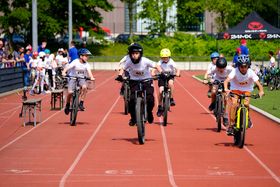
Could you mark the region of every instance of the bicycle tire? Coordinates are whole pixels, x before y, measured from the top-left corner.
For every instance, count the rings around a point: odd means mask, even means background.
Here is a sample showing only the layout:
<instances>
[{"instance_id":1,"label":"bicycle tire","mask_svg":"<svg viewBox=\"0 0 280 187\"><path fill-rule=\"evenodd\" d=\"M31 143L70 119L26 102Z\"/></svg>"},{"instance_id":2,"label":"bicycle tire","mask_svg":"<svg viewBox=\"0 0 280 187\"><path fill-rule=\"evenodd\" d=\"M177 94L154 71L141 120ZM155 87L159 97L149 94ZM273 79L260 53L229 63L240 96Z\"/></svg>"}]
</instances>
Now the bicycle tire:
<instances>
[{"instance_id":1,"label":"bicycle tire","mask_svg":"<svg viewBox=\"0 0 280 187\"><path fill-rule=\"evenodd\" d=\"M221 130L221 125L222 121L221 119L223 114L222 113L222 106L223 108L222 104L223 105L222 101L223 103L221 95L217 95L216 100L216 104L215 109L216 107L215 112L216 110L216 116L215 114L216 118L217 128L217 132L220 132Z\"/></svg>"},{"instance_id":2,"label":"bicycle tire","mask_svg":"<svg viewBox=\"0 0 280 187\"><path fill-rule=\"evenodd\" d=\"M170 100L169 95L170 94L166 93L164 95L163 105L164 109L163 116L163 126L167 126L168 113L170 104Z\"/></svg>"},{"instance_id":3,"label":"bicycle tire","mask_svg":"<svg viewBox=\"0 0 280 187\"><path fill-rule=\"evenodd\" d=\"M135 113L136 111L136 117L137 131L139 144L144 144L145 142L145 131L144 114L144 108L143 104L144 104L143 98L139 97L136 100Z\"/></svg>"},{"instance_id":4,"label":"bicycle tire","mask_svg":"<svg viewBox=\"0 0 280 187\"><path fill-rule=\"evenodd\" d=\"M123 95L124 99L124 113L126 116L129 112L129 108L128 95L129 94L128 91L129 93L128 86L125 82L124 84L124 97Z\"/></svg>"},{"instance_id":5,"label":"bicycle tire","mask_svg":"<svg viewBox=\"0 0 280 187\"><path fill-rule=\"evenodd\" d=\"M238 146L239 148L243 148L243 147L245 143L245 138L246 130L248 122L247 110L244 108L242 108L240 112L240 140Z\"/></svg>"},{"instance_id":6,"label":"bicycle tire","mask_svg":"<svg viewBox=\"0 0 280 187\"><path fill-rule=\"evenodd\" d=\"M72 107L70 117L70 124L71 126L75 126L76 124L77 115L78 111L79 97L78 99L79 95L80 94L77 94L73 93L72 102Z\"/></svg>"}]
</instances>

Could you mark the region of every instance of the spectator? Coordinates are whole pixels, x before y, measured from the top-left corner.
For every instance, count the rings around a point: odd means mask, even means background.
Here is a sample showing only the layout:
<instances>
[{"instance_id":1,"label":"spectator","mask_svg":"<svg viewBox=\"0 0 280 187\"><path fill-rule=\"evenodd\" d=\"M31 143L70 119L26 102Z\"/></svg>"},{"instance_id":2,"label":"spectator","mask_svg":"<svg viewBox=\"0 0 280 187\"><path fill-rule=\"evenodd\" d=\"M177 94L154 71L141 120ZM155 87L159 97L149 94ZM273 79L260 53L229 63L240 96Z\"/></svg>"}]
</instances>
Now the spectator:
<instances>
[{"instance_id":1,"label":"spectator","mask_svg":"<svg viewBox=\"0 0 280 187\"><path fill-rule=\"evenodd\" d=\"M235 67L236 67L236 63L238 62L238 56L242 55L241 54L241 48L236 48L236 50L235 54L233 58L232 66Z\"/></svg>"},{"instance_id":2,"label":"spectator","mask_svg":"<svg viewBox=\"0 0 280 187\"><path fill-rule=\"evenodd\" d=\"M16 63L16 67L21 67L21 63L22 64L24 60L24 56L23 58L24 52L24 48L21 46L17 46L17 48L14 52L13 50L13 56ZM19 55L21 54L23 53L23 55L21 56Z\"/></svg>"},{"instance_id":3,"label":"spectator","mask_svg":"<svg viewBox=\"0 0 280 187\"><path fill-rule=\"evenodd\" d=\"M42 51L44 52L46 48L47 44L47 42L45 40L41 42L43 43L39 46L38 47L38 53Z\"/></svg>"},{"instance_id":4,"label":"spectator","mask_svg":"<svg viewBox=\"0 0 280 187\"><path fill-rule=\"evenodd\" d=\"M26 50L26 53L24 55L24 62L22 64L23 75L24 83L24 87L25 89L29 86L30 82L29 84L30 80L29 82L30 72L30 68L29 63L31 56L31 51L28 47Z\"/></svg>"},{"instance_id":5,"label":"spectator","mask_svg":"<svg viewBox=\"0 0 280 187\"><path fill-rule=\"evenodd\" d=\"M71 41L71 47L69 49L69 63L70 63L74 60L79 58L78 53L78 51L76 47L75 46L75 41Z\"/></svg>"},{"instance_id":6,"label":"spectator","mask_svg":"<svg viewBox=\"0 0 280 187\"><path fill-rule=\"evenodd\" d=\"M245 55L249 55L249 49L247 47L247 43L246 39L241 39L240 43L241 43L240 47L241 51L241 54Z\"/></svg>"},{"instance_id":7,"label":"spectator","mask_svg":"<svg viewBox=\"0 0 280 187\"><path fill-rule=\"evenodd\" d=\"M278 68L280 68L280 49L279 47L276 53L277 65Z\"/></svg>"},{"instance_id":8,"label":"spectator","mask_svg":"<svg viewBox=\"0 0 280 187\"><path fill-rule=\"evenodd\" d=\"M4 42L1 38L0 40L0 69L3 68L4 68L4 59L6 58L6 54L4 48Z\"/></svg>"},{"instance_id":9,"label":"spectator","mask_svg":"<svg viewBox=\"0 0 280 187\"><path fill-rule=\"evenodd\" d=\"M273 58L274 53L271 51L268 52L270 59L269 66L270 68L274 68L276 63L274 56Z\"/></svg>"}]
</instances>

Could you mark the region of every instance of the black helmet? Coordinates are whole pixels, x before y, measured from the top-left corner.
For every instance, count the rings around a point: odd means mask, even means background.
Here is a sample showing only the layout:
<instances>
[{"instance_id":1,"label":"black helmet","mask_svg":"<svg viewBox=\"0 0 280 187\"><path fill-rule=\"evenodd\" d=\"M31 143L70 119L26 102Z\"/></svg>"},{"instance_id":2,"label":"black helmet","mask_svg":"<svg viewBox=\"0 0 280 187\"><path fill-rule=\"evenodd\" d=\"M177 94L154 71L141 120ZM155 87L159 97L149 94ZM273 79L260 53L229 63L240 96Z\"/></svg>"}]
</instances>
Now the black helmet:
<instances>
[{"instance_id":1,"label":"black helmet","mask_svg":"<svg viewBox=\"0 0 280 187\"><path fill-rule=\"evenodd\" d=\"M237 63L238 61L237 66L247 65L248 66L252 65L251 64L250 59L248 55L241 55L237 57Z\"/></svg>"},{"instance_id":2,"label":"black helmet","mask_svg":"<svg viewBox=\"0 0 280 187\"><path fill-rule=\"evenodd\" d=\"M227 65L227 61L224 57L220 57L220 59L219 57L216 63L216 66L219 68L225 68Z\"/></svg>"},{"instance_id":3,"label":"black helmet","mask_svg":"<svg viewBox=\"0 0 280 187\"><path fill-rule=\"evenodd\" d=\"M81 48L82 49L79 49L78 53L79 57L81 55L92 55L92 54L89 50L85 48Z\"/></svg>"},{"instance_id":4,"label":"black helmet","mask_svg":"<svg viewBox=\"0 0 280 187\"><path fill-rule=\"evenodd\" d=\"M137 43L133 43L128 47L128 51L131 61L135 64L139 63L140 60L143 54L143 49L141 45ZM139 52L140 54L140 55L139 59L136 60L132 58L132 53L134 52Z\"/></svg>"}]
</instances>

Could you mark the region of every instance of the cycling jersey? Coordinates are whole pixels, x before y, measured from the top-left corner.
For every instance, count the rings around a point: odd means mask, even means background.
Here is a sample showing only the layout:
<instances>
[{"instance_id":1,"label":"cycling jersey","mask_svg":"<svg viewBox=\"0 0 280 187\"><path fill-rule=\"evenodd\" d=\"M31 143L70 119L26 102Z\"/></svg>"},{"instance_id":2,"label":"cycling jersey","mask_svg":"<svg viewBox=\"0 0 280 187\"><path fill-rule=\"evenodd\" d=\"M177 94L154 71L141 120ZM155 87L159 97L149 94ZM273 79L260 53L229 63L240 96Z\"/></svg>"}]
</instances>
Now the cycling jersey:
<instances>
[{"instance_id":1,"label":"cycling jersey","mask_svg":"<svg viewBox=\"0 0 280 187\"><path fill-rule=\"evenodd\" d=\"M234 68L228 76L231 80L230 79L231 90L249 91L253 91L254 82L258 81L259 79L259 78L252 69L249 68L246 74L245 75L241 74L238 68Z\"/></svg>"},{"instance_id":2,"label":"cycling jersey","mask_svg":"<svg viewBox=\"0 0 280 187\"><path fill-rule=\"evenodd\" d=\"M216 65L211 62L208 66L207 69L207 73L210 77L211 75L211 79L214 75L215 74L211 74L211 70L212 72L216 67Z\"/></svg>"},{"instance_id":3,"label":"cycling jersey","mask_svg":"<svg viewBox=\"0 0 280 187\"><path fill-rule=\"evenodd\" d=\"M223 81L224 81L233 69L233 67L229 66L227 66L221 74L220 70L219 72L217 67L209 72L211 73L209 74L213 74L214 75L213 78L214 80Z\"/></svg>"},{"instance_id":4,"label":"cycling jersey","mask_svg":"<svg viewBox=\"0 0 280 187\"><path fill-rule=\"evenodd\" d=\"M176 64L173 60L173 59L170 58L168 62L166 63L161 60L156 64L159 65L162 69L163 72L169 73L173 75L175 75L176 71Z\"/></svg>"},{"instance_id":5,"label":"cycling jersey","mask_svg":"<svg viewBox=\"0 0 280 187\"><path fill-rule=\"evenodd\" d=\"M130 79L133 80L142 80L144 79L151 78L151 75L150 68L155 68L155 63L152 61L144 57L142 57L139 63L135 64L131 61L130 57L127 57L126 63L124 65L124 70L128 71L130 75Z\"/></svg>"},{"instance_id":6,"label":"cycling jersey","mask_svg":"<svg viewBox=\"0 0 280 187\"><path fill-rule=\"evenodd\" d=\"M75 59L77 60L72 61L72 63L68 65L69 71L69 75L71 76L84 77L88 77L88 69L90 72L90 65L86 62L87 63L82 63L81 64L80 59Z\"/></svg>"}]
</instances>

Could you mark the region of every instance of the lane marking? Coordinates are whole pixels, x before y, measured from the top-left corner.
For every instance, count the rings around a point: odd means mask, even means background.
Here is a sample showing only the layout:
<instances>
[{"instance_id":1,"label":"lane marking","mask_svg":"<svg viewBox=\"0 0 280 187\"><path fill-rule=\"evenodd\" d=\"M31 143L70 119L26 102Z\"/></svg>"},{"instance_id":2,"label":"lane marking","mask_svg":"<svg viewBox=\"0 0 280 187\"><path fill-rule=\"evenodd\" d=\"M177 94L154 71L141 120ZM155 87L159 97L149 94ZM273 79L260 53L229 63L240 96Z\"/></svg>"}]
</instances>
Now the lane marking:
<instances>
[{"instance_id":1,"label":"lane marking","mask_svg":"<svg viewBox=\"0 0 280 187\"><path fill-rule=\"evenodd\" d=\"M104 123L107 119L109 115L112 111L118 102L120 98L120 96L118 96L116 100L104 117L95 130L85 145L79 153L72 164L63 176L60 181L59 187L64 187L65 183L67 179L70 175L78 163L81 159L84 154L87 150L90 145L104 124Z\"/></svg>"},{"instance_id":2,"label":"lane marking","mask_svg":"<svg viewBox=\"0 0 280 187\"><path fill-rule=\"evenodd\" d=\"M173 169L171 160L170 153L168 148L167 139L164 128L162 124L163 124L162 118L160 117L158 117L159 121L161 125L161 131L163 143L165 156L166 164L167 164L168 176L169 181L172 187L177 187L174 177ZM156 95L155 99L158 107L158 97ZM157 88L159 87L156 87L156 93L158 93L158 89Z\"/></svg>"},{"instance_id":3,"label":"lane marking","mask_svg":"<svg viewBox=\"0 0 280 187\"><path fill-rule=\"evenodd\" d=\"M0 152L11 145L17 141L31 132L39 127L53 117L59 113L63 111L63 110L59 111L58 111L50 116L48 118L41 122L37 125L31 129L27 131L21 135L17 137L5 145L0 148ZM97 86L96 87L93 91L92 89L90 92L87 93L89 94L94 91L98 88L105 84L105 83L109 81L108 80L113 78L115 76L111 76L111 77L107 79L101 83ZM46 94L44 97L41 98L43 98L47 96ZM19 106L18 108L20 108Z\"/></svg>"},{"instance_id":4,"label":"lane marking","mask_svg":"<svg viewBox=\"0 0 280 187\"><path fill-rule=\"evenodd\" d=\"M251 155L257 162L258 163L270 174L272 178L278 182L280 185L280 178L265 164L246 146L244 146L244 148L250 156ZM192 97L204 110L208 112L208 110L193 96L181 83L177 80L175 81ZM212 118L216 119L212 116L211 114Z\"/></svg>"}]
</instances>

